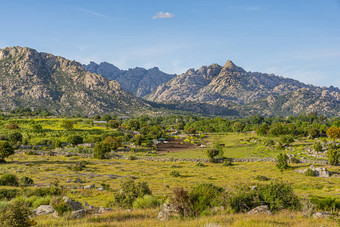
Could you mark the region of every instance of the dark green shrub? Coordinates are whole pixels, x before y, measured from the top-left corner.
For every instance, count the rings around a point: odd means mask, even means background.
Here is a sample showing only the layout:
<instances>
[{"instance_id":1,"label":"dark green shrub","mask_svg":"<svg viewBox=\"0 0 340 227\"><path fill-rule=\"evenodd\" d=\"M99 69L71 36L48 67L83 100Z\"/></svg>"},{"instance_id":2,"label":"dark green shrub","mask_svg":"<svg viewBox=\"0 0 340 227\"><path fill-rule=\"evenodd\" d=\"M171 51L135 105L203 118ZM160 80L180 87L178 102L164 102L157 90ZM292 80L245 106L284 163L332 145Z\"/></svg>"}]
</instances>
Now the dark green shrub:
<instances>
[{"instance_id":1,"label":"dark green shrub","mask_svg":"<svg viewBox=\"0 0 340 227\"><path fill-rule=\"evenodd\" d=\"M62 192L61 189L60 189L56 187L53 187L49 188L39 188L29 189L24 191L24 195L28 196L26 197L35 196L43 197L48 196L56 196L61 195Z\"/></svg>"},{"instance_id":2,"label":"dark green shrub","mask_svg":"<svg viewBox=\"0 0 340 227\"><path fill-rule=\"evenodd\" d=\"M145 195L152 195L152 193L148 186L146 182L139 182L136 184L134 180L130 179L121 183L121 189L120 191L115 193L114 196L114 204L119 207L128 208L132 207L132 202L133 204L134 200Z\"/></svg>"},{"instance_id":3,"label":"dark green shrub","mask_svg":"<svg viewBox=\"0 0 340 227\"><path fill-rule=\"evenodd\" d=\"M111 150L111 148L109 144L104 142L98 142L100 143L96 143L94 149L94 157L99 159L103 159L107 158L107 152L108 154Z\"/></svg>"},{"instance_id":4,"label":"dark green shrub","mask_svg":"<svg viewBox=\"0 0 340 227\"><path fill-rule=\"evenodd\" d=\"M223 204L223 199L222 195L223 191L223 188L215 186L211 184L204 183L199 185L189 192L189 201L193 215L197 216L198 215L208 211L209 209L213 207L220 206Z\"/></svg>"},{"instance_id":5,"label":"dark green shrub","mask_svg":"<svg viewBox=\"0 0 340 227\"><path fill-rule=\"evenodd\" d=\"M208 157L210 161L210 162L214 163L215 161L215 155L216 157L219 153L219 150L215 148L211 149L210 149L206 151Z\"/></svg>"},{"instance_id":6,"label":"dark green shrub","mask_svg":"<svg viewBox=\"0 0 340 227\"><path fill-rule=\"evenodd\" d=\"M316 176L315 172L311 169L309 167L305 173L304 172L305 176Z\"/></svg>"},{"instance_id":7,"label":"dark green shrub","mask_svg":"<svg viewBox=\"0 0 340 227\"><path fill-rule=\"evenodd\" d=\"M291 186L287 184L280 182L273 182L268 185L259 185L257 188L259 199L261 204L265 204L268 205L271 211L275 211L283 209L298 210L301 206L301 204L297 196L295 195Z\"/></svg>"},{"instance_id":8,"label":"dark green shrub","mask_svg":"<svg viewBox=\"0 0 340 227\"><path fill-rule=\"evenodd\" d=\"M83 138L81 136L75 135L70 136L68 137L67 142L73 145L73 146L83 143Z\"/></svg>"},{"instance_id":9,"label":"dark green shrub","mask_svg":"<svg viewBox=\"0 0 340 227\"><path fill-rule=\"evenodd\" d=\"M181 176L179 171L174 170L170 172L170 176L175 177L180 177Z\"/></svg>"},{"instance_id":10,"label":"dark green shrub","mask_svg":"<svg viewBox=\"0 0 340 227\"><path fill-rule=\"evenodd\" d=\"M5 200L3 199L10 200L16 197L17 195L18 197L19 191L16 189L0 189L0 200Z\"/></svg>"},{"instance_id":11,"label":"dark green shrub","mask_svg":"<svg viewBox=\"0 0 340 227\"><path fill-rule=\"evenodd\" d=\"M14 154L14 148L6 141L0 141L0 162L5 162L5 160L4 159Z\"/></svg>"},{"instance_id":12,"label":"dark green shrub","mask_svg":"<svg viewBox=\"0 0 340 227\"><path fill-rule=\"evenodd\" d=\"M18 142L22 142L22 134L18 132L14 132L14 133L9 134L8 138L11 143L14 144Z\"/></svg>"},{"instance_id":13,"label":"dark green shrub","mask_svg":"<svg viewBox=\"0 0 340 227\"><path fill-rule=\"evenodd\" d=\"M329 163L330 164L336 166L338 164L340 155L339 154L339 150L332 149L327 151L327 155Z\"/></svg>"},{"instance_id":14,"label":"dark green shrub","mask_svg":"<svg viewBox=\"0 0 340 227\"><path fill-rule=\"evenodd\" d=\"M295 141L294 137L291 135L286 135L282 136L280 140L282 144L289 144Z\"/></svg>"},{"instance_id":15,"label":"dark green shrub","mask_svg":"<svg viewBox=\"0 0 340 227\"><path fill-rule=\"evenodd\" d=\"M314 150L317 152L321 152L322 150L322 146L320 142L316 142L313 146Z\"/></svg>"},{"instance_id":16,"label":"dark green shrub","mask_svg":"<svg viewBox=\"0 0 340 227\"><path fill-rule=\"evenodd\" d=\"M33 220L30 219L31 212L27 206L24 202L18 201L20 202L15 202L11 203L3 208L0 209L0 222L1 226L16 227L21 227L32 226L36 224Z\"/></svg>"},{"instance_id":17,"label":"dark green shrub","mask_svg":"<svg viewBox=\"0 0 340 227\"><path fill-rule=\"evenodd\" d=\"M60 215L60 216L67 212L71 211L72 210L70 206L66 203L63 201L61 197L53 197L51 201L51 204L56 211L57 211L58 215Z\"/></svg>"},{"instance_id":18,"label":"dark green shrub","mask_svg":"<svg viewBox=\"0 0 340 227\"><path fill-rule=\"evenodd\" d=\"M258 175L254 178L257 180L262 181L267 181L271 179L265 176L259 175Z\"/></svg>"},{"instance_id":19,"label":"dark green shrub","mask_svg":"<svg viewBox=\"0 0 340 227\"><path fill-rule=\"evenodd\" d=\"M54 145L55 148L61 148L62 146L62 144L60 140L55 140Z\"/></svg>"},{"instance_id":20,"label":"dark green shrub","mask_svg":"<svg viewBox=\"0 0 340 227\"><path fill-rule=\"evenodd\" d=\"M259 204L257 200L258 194L257 196L257 191L251 190L249 187L245 186L237 186L234 190L229 193L227 197L227 203L231 208L234 212L244 212L249 210L255 207Z\"/></svg>"},{"instance_id":21,"label":"dark green shrub","mask_svg":"<svg viewBox=\"0 0 340 227\"><path fill-rule=\"evenodd\" d=\"M289 167L287 162L289 158L288 157L286 154L281 153L277 156L277 160L276 167L282 171L283 170L287 169Z\"/></svg>"},{"instance_id":22,"label":"dark green shrub","mask_svg":"<svg viewBox=\"0 0 340 227\"><path fill-rule=\"evenodd\" d=\"M34 184L34 183L33 179L32 179L28 177L24 176L25 177L20 178L20 185L25 186L29 186Z\"/></svg>"},{"instance_id":23,"label":"dark green shrub","mask_svg":"<svg viewBox=\"0 0 340 227\"><path fill-rule=\"evenodd\" d=\"M129 158L129 160L136 160L136 157L132 155L130 155Z\"/></svg>"},{"instance_id":24,"label":"dark green shrub","mask_svg":"<svg viewBox=\"0 0 340 227\"><path fill-rule=\"evenodd\" d=\"M199 162L195 165L198 167L205 167L208 166L204 164L200 162Z\"/></svg>"},{"instance_id":25,"label":"dark green shrub","mask_svg":"<svg viewBox=\"0 0 340 227\"><path fill-rule=\"evenodd\" d=\"M332 210L335 211L339 211L340 209L340 200L335 198L329 197L320 197L314 196L311 198L311 202L315 205L317 210L324 211L328 211Z\"/></svg>"},{"instance_id":26,"label":"dark green shrub","mask_svg":"<svg viewBox=\"0 0 340 227\"><path fill-rule=\"evenodd\" d=\"M0 185L7 186L19 186L18 178L14 175L12 174L5 174L1 176L0 181Z\"/></svg>"}]
</instances>

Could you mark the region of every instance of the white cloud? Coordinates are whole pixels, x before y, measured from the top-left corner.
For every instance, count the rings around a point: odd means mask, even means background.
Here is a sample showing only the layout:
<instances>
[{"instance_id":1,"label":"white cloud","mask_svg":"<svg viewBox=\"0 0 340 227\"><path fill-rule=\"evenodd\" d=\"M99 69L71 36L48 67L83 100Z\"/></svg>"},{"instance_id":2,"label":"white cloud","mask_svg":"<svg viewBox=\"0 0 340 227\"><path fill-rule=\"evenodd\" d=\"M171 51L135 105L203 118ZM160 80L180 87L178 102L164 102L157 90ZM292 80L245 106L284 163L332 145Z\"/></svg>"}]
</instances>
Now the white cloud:
<instances>
[{"instance_id":1,"label":"white cloud","mask_svg":"<svg viewBox=\"0 0 340 227\"><path fill-rule=\"evenodd\" d=\"M157 19L164 18L168 19L173 18L176 16L172 13L166 12L159 11L161 12L156 13L156 15L151 18L153 19Z\"/></svg>"}]
</instances>

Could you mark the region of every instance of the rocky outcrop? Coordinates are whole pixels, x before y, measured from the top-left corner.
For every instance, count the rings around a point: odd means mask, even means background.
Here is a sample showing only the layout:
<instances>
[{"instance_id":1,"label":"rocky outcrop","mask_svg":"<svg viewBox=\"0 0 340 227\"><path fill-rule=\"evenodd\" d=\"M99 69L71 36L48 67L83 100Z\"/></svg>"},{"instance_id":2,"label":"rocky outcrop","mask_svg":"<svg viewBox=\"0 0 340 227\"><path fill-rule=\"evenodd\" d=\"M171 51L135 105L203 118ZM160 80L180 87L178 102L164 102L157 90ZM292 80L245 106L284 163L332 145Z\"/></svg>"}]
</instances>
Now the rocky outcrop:
<instances>
[{"instance_id":1,"label":"rocky outcrop","mask_svg":"<svg viewBox=\"0 0 340 227\"><path fill-rule=\"evenodd\" d=\"M109 63L105 62L98 64L91 62L87 65L83 65L83 68L88 71L102 75L108 79L117 81L125 90L129 91L138 97L143 97L148 95L156 90L158 86L169 81L171 79L175 77L175 75L167 74L161 71L156 67L150 69L146 69L138 67L136 68L125 70L121 70L115 66Z\"/></svg>"},{"instance_id":2,"label":"rocky outcrop","mask_svg":"<svg viewBox=\"0 0 340 227\"><path fill-rule=\"evenodd\" d=\"M123 114L134 113L149 109L149 105L141 99L135 97L130 93L124 90L117 81L111 81L100 75L86 71L82 67L80 63L46 53L40 53L33 49L25 47L9 47L0 50L0 108L6 111L20 107L43 108L55 114L81 114L91 115L103 113L119 113Z\"/></svg>"},{"instance_id":3,"label":"rocky outcrop","mask_svg":"<svg viewBox=\"0 0 340 227\"><path fill-rule=\"evenodd\" d=\"M330 175L329 171L325 168L320 167L316 167L313 165L312 165L308 168L311 169L313 171L315 176L318 177L323 177L327 178L331 176ZM304 169L300 170L294 170L299 173L303 173L303 174L309 169Z\"/></svg>"},{"instance_id":4,"label":"rocky outcrop","mask_svg":"<svg viewBox=\"0 0 340 227\"><path fill-rule=\"evenodd\" d=\"M40 205L39 207L33 210L33 214L38 216L48 214L54 213L55 210L54 209L51 205Z\"/></svg>"},{"instance_id":5,"label":"rocky outcrop","mask_svg":"<svg viewBox=\"0 0 340 227\"><path fill-rule=\"evenodd\" d=\"M148 100L159 103L166 103L175 109L179 109L209 114L247 116L258 114L267 116L276 115L296 115L303 112L307 113L312 112L316 112L328 116L340 116L340 89L332 87L319 87L308 85L292 79L277 76L273 74L269 74L254 72L248 72L229 61L223 66L213 64L209 66L202 66L199 70L190 69L186 72L159 86L156 91L147 97Z\"/></svg>"},{"instance_id":6,"label":"rocky outcrop","mask_svg":"<svg viewBox=\"0 0 340 227\"><path fill-rule=\"evenodd\" d=\"M257 214L261 214L272 215L272 213L269 208L268 205L261 205L263 206L259 206L254 208L248 212L247 213L247 214L252 215Z\"/></svg>"},{"instance_id":7,"label":"rocky outcrop","mask_svg":"<svg viewBox=\"0 0 340 227\"><path fill-rule=\"evenodd\" d=\"M178 210L171 204L165 203L163 204L163 208L158 214L157 219L161 220L162 221L168 220L171 217L178 216L179 214Z\"/></svg>"}]
</instances>

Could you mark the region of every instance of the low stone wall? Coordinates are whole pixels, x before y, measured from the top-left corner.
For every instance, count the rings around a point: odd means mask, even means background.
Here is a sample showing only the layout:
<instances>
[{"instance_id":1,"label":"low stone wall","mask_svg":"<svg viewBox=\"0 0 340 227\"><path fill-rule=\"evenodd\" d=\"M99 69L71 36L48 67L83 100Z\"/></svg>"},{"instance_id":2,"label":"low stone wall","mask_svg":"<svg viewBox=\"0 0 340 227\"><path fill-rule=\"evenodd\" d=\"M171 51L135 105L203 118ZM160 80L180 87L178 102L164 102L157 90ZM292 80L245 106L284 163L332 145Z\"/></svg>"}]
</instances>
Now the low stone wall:
<instances>
[{"instance_id":1,"label":"low stone wall","mask_svg":"<svg viewBox=\"0 0 340 227\"><path fill-rule=\"evenodd\" d=\"M84 158L92 158L93 156L92 154L84 153L78 153L62 151L57 152L52 150L45 151L37 150L16 150L16 154L25 154L27 151L33 155L54 156L64 156L68 157L77 156ZM150 156L134 156L135 161L136 160L154 161L161 162L180 162L207 163L211 162L207 159L187 158L158 157ZM231 162L276 162L276 158L231 158ZM299 160L300 163L319 164L328 164L328 160L314 160L303 159ZM110 154L108 158L113 159L130 160L130 156L115 154ZM217 159L215 163L222 163L224 159Z\"/></svg>"}]
</instances>

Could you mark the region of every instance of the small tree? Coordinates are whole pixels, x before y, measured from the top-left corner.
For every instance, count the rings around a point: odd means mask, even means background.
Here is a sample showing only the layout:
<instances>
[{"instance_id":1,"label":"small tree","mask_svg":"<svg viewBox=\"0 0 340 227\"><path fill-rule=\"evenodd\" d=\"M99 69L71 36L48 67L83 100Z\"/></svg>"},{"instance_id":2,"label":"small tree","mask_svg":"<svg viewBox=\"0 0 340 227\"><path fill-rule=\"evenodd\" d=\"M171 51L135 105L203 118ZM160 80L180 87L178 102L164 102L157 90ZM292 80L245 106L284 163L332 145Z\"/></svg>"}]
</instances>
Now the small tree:
<instances>
[{"instance_id":1,"label":"small tree","mask_svg":"<svg viewBox=\"0 0 340 227\"><path fill-rule=\"evenodd\" d=\"M99 159L103 159L106 158L106 154L110 152L111 150L111 148L109 144L104 142L98 142L100 143L96 143L94 149L94 157Z\"/></svg>"},{"instance_id":2,"label":"small tree","mask_svg":"<svg viewBox=\"0 0 340 227\"><path fill-rule=\"evenodd\" d=\"M3 160L9 156L14 154L14 148L6 141L0 141L0 162L5 162L5 160Z\"/></svg>"},{"instance_id":3,"label":"small tree","mask_svg":"<svg viewBox=\"0 0 340 227\"><path fill-rule=\"evenodd\" d=\"M207 155L211 163L212 161L212 163L215 162L215 156L216 156L219 154L219 150L215 148L207 150Z\"/></svg>"},{"instance_id":4,"label":"small tree","mask_svg":"<svg viewBox=\"0 0 340 227\"><path fill-rule=\"evenodd\" d=\"M21 133L17 132L15 132L10 134L9 134L8 138L11 143L14 144L18 142L22 142L22 138L23 138Z\"/></svg>"},{"instance_id":5,"label":"small tree","mask_svg":"<svg viewBox=\"0 0 340 227\"><path fill-rule=\"evenodd\" d=\"M333 149L331 149L327 151L327 155L329 163L330 164L336 166L338 164L340 155L339 154L339 150Z\"/></svg>"},{"instance_id":6,"label":"small tree","mask_svg":"<svg viewBox=\"0 0 340 227\"><path fill-rule=\"evenodd\" d=\"M109 136L105 138L104 141L106 143L110 145L111 149L115 150L121 146L121 142L119 138L111 136Z\"/></svg>"},{"instance_id":7,"label":"small tree","mask_svg":"<svg viewBox=\"0 0 340 227\"><path fill-rule=\"evenodd\" d=\"M321 152L322 150L322 146L320 142L316 142L313 147L316 152Z\"/></svg>"},{"instance_id":8,"label":"small tree","mask_svg":"<svg viewBox=\"0 0 340 227\"><path fill-rule=\"evenodd\" d=\"M39 124L35 124L33 125L32 126L32 131L36 133L40 133L43 132L43 129L41 125Z\"/></svg>"},{"instance_id":9,"label":"small tree","mask_svg":"<svg viewBox=\"0 0 340 227\"><path fill-rule=\"evenodd\" d=\"M15 201L6 206L0 210L0 224L1 226L20 227L32 226L37 224L36 222L30 219L31 212L30 211L26 203L22 201Z\"/></svg>"},{"instance_id":10,"label":"small tree","mask_svg":"<svg viewBox=\"0 0 340 227\"><path fill-rule=\"evenodd\" d=\"M68 131L73 129L74 125L74 121L72 120L64 119L61 124L60 126L66 130Z\"/></svg>"},{"instance_id":11,"label":"small tree","mask_svg":"<svg viewBox=\"0 0 340 227\"><path fill-rule=\"evenodd\" d=\"M287 162L289 158L288 157L286 154L281 153L277 156L277 160L276 167L278 168L282 171L288 168L289 167Z\"/></svg>"},{"instance_id":12,"label":"small tree","mask_svg":"<svg viewBox=\"0 0 340 227\"><path fill-rule=\"evenodd\" d=\"M188 134L195 134L196 133L196 129L194 127L190 126L191 127L188 127L186 131L187 131Z\"/></svg>"},{"instance_id":13,"label":"small tree","mask_svg":"<svg viewBox=\"0 0 340 227\"><path fill-rule=\"evenodd\" d=\"M333 139L335 142L335 138L336 139L340 138L340 129L339 127L335 127L333 126L329 128L326 132L326 133L328 137Z\"/></svg>"}]
</instances>

